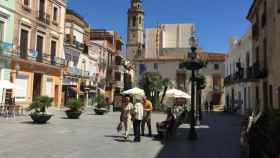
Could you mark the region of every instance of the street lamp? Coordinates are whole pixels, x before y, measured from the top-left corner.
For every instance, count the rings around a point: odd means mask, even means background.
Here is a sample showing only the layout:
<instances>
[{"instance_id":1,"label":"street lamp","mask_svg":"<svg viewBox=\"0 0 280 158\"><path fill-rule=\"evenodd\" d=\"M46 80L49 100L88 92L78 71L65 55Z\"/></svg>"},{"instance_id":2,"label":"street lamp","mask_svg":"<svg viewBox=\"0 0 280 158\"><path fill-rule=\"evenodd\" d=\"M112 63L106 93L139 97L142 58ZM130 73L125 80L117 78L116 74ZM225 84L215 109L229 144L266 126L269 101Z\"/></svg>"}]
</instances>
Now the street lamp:
<instances>
[{"instance_id":1,"label":"street lamp","mask_svg":"<svg viewBox=\"0 0 280 158\"><path fill-rule=\"evenodd\" d=\"M189 43L191 48L191 64L192 66L190 68L192 73L191 88L191 118L190 131L188 137L191 140L196 140L198 138L197 135L195 128L195 118L194 113L195 113L194 109L195 99L195 67L196 53L197 45L196 40L194 36L193 36L189 39Z\"/></svg>"}]
</instances>

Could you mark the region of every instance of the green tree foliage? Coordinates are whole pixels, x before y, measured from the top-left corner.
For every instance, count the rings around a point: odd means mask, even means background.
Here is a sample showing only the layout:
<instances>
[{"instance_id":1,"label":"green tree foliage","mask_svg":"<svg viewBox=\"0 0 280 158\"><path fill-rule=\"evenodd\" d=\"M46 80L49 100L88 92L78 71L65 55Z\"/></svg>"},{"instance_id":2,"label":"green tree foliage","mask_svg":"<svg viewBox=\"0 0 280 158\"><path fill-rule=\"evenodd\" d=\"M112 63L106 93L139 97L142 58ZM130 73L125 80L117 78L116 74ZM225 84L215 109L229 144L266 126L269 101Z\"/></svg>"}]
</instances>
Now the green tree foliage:
<instances>
[{"instance_id":1,"label":"green tree foliage","mask_svg":"<svg viewBox=\"0 0 280 158\"><path fill-rule=\"evenodd\" d=\"M77 111L81 110L84 106L84 105L81 101L81 100L73 98L74 99L71 99L67 102L66 107L70 108L72 111Z\"/></svg>"},{"instance_id":2,"label":"green tree foliage","mask_svg":"<svg viewBox=\"0 0 280 158\"><path fill-rule=\"evenodd\" d=\"M27 110L30 111L34 110L35 113L44 113L46 112L46 108L51 106L52 104L53 98L51 98L47 96L38 96L40 97L36 97L33 102L32 102Z\"/></svg>"}]
</instances>

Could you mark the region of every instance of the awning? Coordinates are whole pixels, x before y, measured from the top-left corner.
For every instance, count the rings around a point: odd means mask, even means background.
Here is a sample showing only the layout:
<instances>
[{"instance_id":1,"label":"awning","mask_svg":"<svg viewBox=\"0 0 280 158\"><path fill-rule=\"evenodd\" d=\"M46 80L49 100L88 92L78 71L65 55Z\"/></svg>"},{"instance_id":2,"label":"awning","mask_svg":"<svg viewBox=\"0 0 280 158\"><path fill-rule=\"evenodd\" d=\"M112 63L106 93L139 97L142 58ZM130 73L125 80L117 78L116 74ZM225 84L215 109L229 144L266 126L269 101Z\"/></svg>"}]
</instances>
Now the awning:
<instances>
[{"instance_id":1,"label":"awning","mask_svg":"<svg viewBox=\"0 0 280 158\"><path fill-rule=\"evenodd\" d=\"M75 87L71 87L69 88L80 95L85 95L85 92L82 91Z\"/></svg>"}]
</instances>

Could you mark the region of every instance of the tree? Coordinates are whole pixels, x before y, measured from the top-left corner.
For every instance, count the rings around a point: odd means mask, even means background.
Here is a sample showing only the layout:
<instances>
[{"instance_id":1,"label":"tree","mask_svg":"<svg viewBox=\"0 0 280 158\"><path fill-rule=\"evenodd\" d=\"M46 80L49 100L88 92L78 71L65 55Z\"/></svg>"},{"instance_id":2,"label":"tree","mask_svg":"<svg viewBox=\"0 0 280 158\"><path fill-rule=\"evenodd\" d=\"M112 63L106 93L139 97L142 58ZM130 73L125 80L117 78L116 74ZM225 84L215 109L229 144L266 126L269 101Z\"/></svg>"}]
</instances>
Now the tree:
<instances>
[{"instance_id":1,"label":"tree","mask_svg":"<svg viewBox=\"0 0 280 158\"><path fill-rule=\"evenodd\" d=\"M142 88L143 88L148 99L152 101L153 105L157 108L159 101L159 94L163 89L163 81L161 75L158 73L150 72L146 72L143 77L140 81L140 84Z\"/></svg>"},{"instance_id":2,"label":"tree","mask_svg":"<svg viewBox=\"0 0 280 158\"><path fill-rule=\"evenodd\" d=\"M199 115L199 120L202 120L202 114L201 109L202 105L201 101L202 97L202 90L206 88L206 80L205 76L201 75L196 76L196 80L195 78L197 89L197 101L198 101L197 103Z\"/></svg>"},{"instance_id":3,"label":"tree","mask_svg":"<svg viewBox=\"0 0 280 158\"><path fill-rule=\"evenodd\" d=\"M165 78L162 82L162 84L164 87L163 93L160 103L162 105L164 98L166 94L167 88L168 90L169 85L171 85L171 81L170 80L166 78L166 80Z\"/></svg>"}]
</instances>

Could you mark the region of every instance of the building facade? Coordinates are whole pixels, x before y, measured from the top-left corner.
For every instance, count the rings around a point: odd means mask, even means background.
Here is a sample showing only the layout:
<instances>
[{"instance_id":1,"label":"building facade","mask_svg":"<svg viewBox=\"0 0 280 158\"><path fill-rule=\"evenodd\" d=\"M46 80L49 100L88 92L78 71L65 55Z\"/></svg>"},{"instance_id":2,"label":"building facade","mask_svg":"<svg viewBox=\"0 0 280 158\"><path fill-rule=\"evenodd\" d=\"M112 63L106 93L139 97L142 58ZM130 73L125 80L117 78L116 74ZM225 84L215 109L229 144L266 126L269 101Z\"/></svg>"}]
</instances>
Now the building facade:
<instances>
[{"instance_id":1,"label":"building facade","mask_svg":"<svg viewBox=\"0 0 280 158\"><path fill-rule=\"evenodd\" d=\"M90 57L90 55L88 47L90 39L90 27L88 23L78 14L72 10L67 9L66 13L65 22L65 37L64 44L65 60L65 64L63 82L64 105L70 98L79 98L85 101L85 104L88 105L89 92L88 88L94 81L92 76L96 76L94 72L90 72L91 68L96 61Z\"/></svg>"},{"instance_id":2,"label":"building facade","mask_svg":"<svg viewBox=\"0 0 280 158\"><path fill-rule=\"evenodd\" d=\"M3 1L0 5L0 80L6 80L10 81L11 79L11 72L12 74L11 67L11 60L9 57L12 51L13 46L14 28L14 23L15 5L15 1ZM6 99L1 94L0 98L2 104L2 102ZM4 89L1 89L0 92L2 94Z\"/></svg>"},{"instance_id":3,"label":"building facade","mask_svg":"<svg viewBox=\"0 0 280 158\"><path fill-rule=\"evenodd\" d=\"M17 73L12 73L12 81L21 86L21 90L15 90L15 101L21 105L26 106L36 98L37 96L46 95L54 98L54 105L61 106L62 84L62 75L64 62L63 57L64 24L65 10L66 4L65 0L16 0L15 9L17 11L15 15L13 44L14 46L13 52L11 56L12 60L11 67Z\"/></svg>"},{"instance_id":4,"label":"building facade","mask_svg":"<svg viewBox=\"0 0 280 158\"><path fill-rule=\"evenodd\" d=\"M195 26L192 24L162 24L155 28L150 28L145 30L145 49L144 58L155 58L159 56L168 55L169 55L173 52L175 53L182 52L187 53L189 47L190 49L189 43L189 39L193 34L195 31Z\"/></svg>"},{"instance_id":5,"label":"building facade","mask_svg":"<svg viewBox=\"0 0 280 158\"><path fill-rule=\"evenodd\" d=\"M122 50L123 42L117 32L99 29L94 29L92 30L91 31L91 42L95 43L97 51L100 53L98 53L99 69L98 80L100 81L99 88L104 89L109 102L112 103L114 100L115 93L118 95L123 87L122 80L122 75L121 73L122 71L120 63L115 61L117 60L122 53Z\"/></svg>"},{"instance_id":6,"label":"building facade","mask_svg":"<svg viewBox=\"0 0 280 158\"><path fill-rule=\"evenodd\" d=\"M279 26L280 18L279 14L280 12L280 2L272 0L254 0L252 5L246 18L251 22L252 26L252 38L253 60L253 65L252 70L254 75L252 75L252 80L253 78L255 83L254 92L254 97L257 98L256 104L256 108L260 110L273 109L279 109L280 99L280 89L279 82L280 78L279 74L279 69L280 65L279 60L280 56L278 52L279 52L280 48L279 43L280 38L279 34L280 30Z\"/></svg>"},{"instance_id":7,"label":"building facade","mask_svg":"<svg viewBox=\"0 0 280 158\"><path fill-rule=\"evenodd\" d=\"M180 63L188 59L188 54L177 54L175 57L174 54L171 56L160 56L157 58L145 58L136 60L136 70L138 78L140 78L147 72L151 72L159 74L163 79L169 79L171 82L173 87L184 91L191 94L191 84L190 79L191 75L190 71L187 71L179 68ZM225 55L220 53L215 53L201 52L198 53L198 57L207 62L207 66L199 71L199 74L205 76L206 80L206 88L202 90L202 95L201 99L202 103L209 102L213 101L214 105L224 105L224 72L225 68L224 67Z\"/></svg>"},{"instance_id":8,"label":"building facade","mask_svg":"<svg viewBox=\"0 0 280 158\"><path fill-rule=\"evenodd\" d=\"M252 65L252 33L250 28L243 37L239 40L232 39L230 45L231 48L226 59L225 64L226 69L225 70L225 82L226 104L226 109L229 111L236 111L241 114L245 114L253 109L253 105L256 105L255 100L252 96L255 85L249 77L251 75L249 70Z\"/></svg>"}]
</instances>

